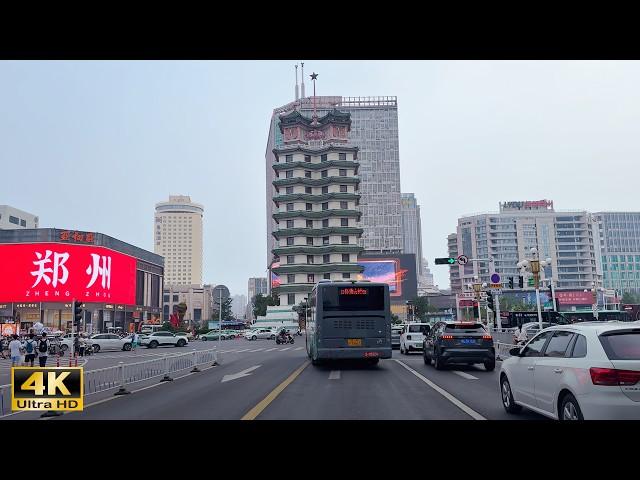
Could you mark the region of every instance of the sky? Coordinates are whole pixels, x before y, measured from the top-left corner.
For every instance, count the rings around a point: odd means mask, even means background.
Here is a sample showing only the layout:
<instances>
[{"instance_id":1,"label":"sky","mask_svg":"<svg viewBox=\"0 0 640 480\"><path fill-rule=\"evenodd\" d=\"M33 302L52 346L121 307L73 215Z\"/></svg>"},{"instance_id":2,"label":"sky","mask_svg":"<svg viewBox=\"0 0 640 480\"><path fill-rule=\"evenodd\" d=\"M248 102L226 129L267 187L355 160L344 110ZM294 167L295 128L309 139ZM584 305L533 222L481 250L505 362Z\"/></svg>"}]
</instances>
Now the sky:
<instances>
[{"instance_id":1,"label":"sky","mask_svg":"<svg viewBox=\"0 0 640 480\"><path fill-rule=\"evenodd\" d=\"M265 151L272 109L294 100L295 60L282 61L0 61L0 202L40 216L40 226L101 232L153 252L154 204L181 193L204 205L204 283L226 284L233 294L247 294L247 278L266 275ZM640 193L635 183L640 173L640 61L306 61L305 73L318 72L317 95L398 96L401 190L415 194L421 207L423 252L440 288L449 287L448 266L434 266L433 258L447 255L447 234L454 232L460 215L497 211L499 201L553 199L556 210L640 211ZM307 76L307 95L313 92Z\"/></svg>"}]
</instances>

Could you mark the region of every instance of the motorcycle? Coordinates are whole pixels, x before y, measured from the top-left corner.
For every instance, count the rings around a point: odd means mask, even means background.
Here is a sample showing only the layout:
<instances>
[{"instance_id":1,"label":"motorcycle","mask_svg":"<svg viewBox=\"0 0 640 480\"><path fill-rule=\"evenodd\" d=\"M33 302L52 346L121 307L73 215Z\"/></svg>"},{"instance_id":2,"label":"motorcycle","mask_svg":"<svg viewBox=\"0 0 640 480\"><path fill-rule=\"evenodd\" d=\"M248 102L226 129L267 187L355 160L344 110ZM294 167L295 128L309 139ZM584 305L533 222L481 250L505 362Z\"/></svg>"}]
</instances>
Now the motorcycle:
<instances>
[{"instance_id":1,"label":"motorcycle","mask_svg":"<svg viewBox=\"0 0 640 480\"><path fill-rule=\"evenodd\" d=\"M285 344L289 343L292 344L294 343L294 339L291 335L287 333L285 336L279 335L276 338L276 344Z\"/></svg>"}]
</instances>

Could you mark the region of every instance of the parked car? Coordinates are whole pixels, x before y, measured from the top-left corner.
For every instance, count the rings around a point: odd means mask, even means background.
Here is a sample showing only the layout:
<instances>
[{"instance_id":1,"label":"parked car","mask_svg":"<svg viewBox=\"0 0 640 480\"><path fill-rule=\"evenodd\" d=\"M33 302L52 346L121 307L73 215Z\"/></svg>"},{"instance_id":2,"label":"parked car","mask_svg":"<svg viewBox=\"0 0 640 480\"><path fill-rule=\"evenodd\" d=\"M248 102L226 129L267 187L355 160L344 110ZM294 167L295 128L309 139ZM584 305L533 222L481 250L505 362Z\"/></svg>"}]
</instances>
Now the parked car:
<instances>
[{"instance_id":1,"label":"parked car","mask_svg":"<svg viewBox=\"0 0 640 480\"><path fill-rule=\"evenodd\" d=\"M249 340L265 339L269 339L274 340L277 333L275 329L267 328L258 328L245 333L244 337Z\"/></svg>"},{"instance_id":2,"label":"parked car","mask_svg":"<svg viewBox=\"0 0 640 480\"><path fill-rule=\"evenodd\" d=\"M219 330L212 330L204 334L200 335L200 340L204 341L217 340L219 335ZM223 340L235 338L236 334L223 330L220 338Z\"/></svg>"},{"instance_id":3,"label":"parked car","mask_svg":"<svg viewBox=\"0 0 640 480\"><path fill-rule=\"evenodd\" d=\"M400 338L403 328L402 326L392 326L391 334L391 338L392 348L397 347L395 346L400 347Z\"/></svg>"},{"instance_id":4,"label":"parked car","mask_svg":"<svg viewBox=\"0 0 640 480\"><path fill-rule=\"evenodd\" d=\"M481 323L473 322L442 321L435 324L429 335L424 338L423 353L424 363L430 366L433 361L436 369L443 369L446 364L466 364L471 365L479 363L483 363L486 370L492 372L495 368L495 349L493 339Z\"/></svg>"},{"instance_id":5,"label":"parked car","mask_svg":"<svg viewBox=\"0 0 640 480\"><path fill-rule=\"evenodd\" d=\"M533 338L536 334L540 332L539 322L529 322L523 324L521 328L523 332L527 335L527 340ZM543 330L549 327L558 324L554 324L547 322L542 322Z\"/></svg>"},{"instance_id":6,"label":"parked car","mask_svg":"<svg viewBox=\"0 0 640 480\"><path fill-rule=\"evenodd\" d=\"M59 345L62 352L66 352L72 348L76 334L66 334L57 338L59 338ZM84 343L85 347L92 345L92 339L80 336L80 342Z\"/></svg>"},{"instance_id":7,"label":"parked car","mask_svg":"<svg viewBox=\"0 0 640 480\"><path fill-rule=\"evenodd\" d=\"M131 337L122 338L116 334L96 334L90 337L94 353L104 350L122 350L129 351L132 347L132 341Z\"/></svg>"},{"instance_id":8,"label":"parked car","mask_svg":"<svg viewBox=\"0 0 640 480\"><path fill-rule=\"evenodd\" d=\"M140 337L140 345L150 348L156 348L159 346L173 345L179 347L185 347L188 343L188 338L184 333L176 334L166 331L160 331L158 332L154 332L148 335L144 335Z\"/></svg>"},{"instance_id":9,"label":"parked car","mask_svg":"<svg viewBox=\"0 0 640 480\"><path fill-rule=\"evenodd\" d=\"M408 354L412 351L422 350L423 346L423 341L424 335L429 333L432 327L426 322L413 322L405 325L400 336L400 354Z\"/></svg>"},{"instance_id":10,"label":"parked car","mask_svg":"<svg viewBox=\"0 0 640 480\"><path fill-rule=\"evenodd\" d=\"M606 322L587 322L553 326L539 333L524 346L514 348L510 351L511 357L502 362L499 378L502 402L506 412L514 414L520 412L525 407L553 419L566 420L600 419L605 420L640 419L640 326L630 323Z\"/></svg>"}]
</instances>

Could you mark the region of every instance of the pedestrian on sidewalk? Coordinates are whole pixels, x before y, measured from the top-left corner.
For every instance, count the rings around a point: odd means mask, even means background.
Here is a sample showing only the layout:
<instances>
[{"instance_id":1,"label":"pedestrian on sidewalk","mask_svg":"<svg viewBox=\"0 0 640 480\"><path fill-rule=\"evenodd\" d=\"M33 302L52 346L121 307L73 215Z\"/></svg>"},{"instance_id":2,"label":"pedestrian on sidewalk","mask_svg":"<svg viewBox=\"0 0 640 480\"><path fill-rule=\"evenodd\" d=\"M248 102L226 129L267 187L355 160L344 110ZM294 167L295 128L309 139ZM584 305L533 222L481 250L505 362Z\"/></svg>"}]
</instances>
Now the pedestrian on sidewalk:
<instances>
[{"instance_id":1,"label":"pedestrian on sidewalk","mask_svg":"<svg viewBox=\"0 0 640 480\"><path fill-rule=\"evenodd\" d=\"M22 343L18 339L18 334L12 334L12 340L9 344L10 355L12 362L12 367L20 366L21 360L21 355Z\"/></svg>"},{"instance_id":2,"label":"pedestrian on sidewalk","mask_svg":"<svg viewBox=\"0 0 640 480\"><path fill-rule=\"evenodd\" d=\"M36 342L34 338L35 337L34 333L30 333L24 344L25 354L25 360L24 364L27 366L33 367L36 355ZM27 365L28 363L31 365Z\"/></svg>"},{"instance_id":3,"label":"pedestrian on sidewalk","mask_svg":"<svg viewBox=\"0 0 640 480\"><path fill-rule=\"evenodd\" d=\"M132 336L132 346L131 344L132 351L135 351L137 347L139 339L138 333L136 332L134 332Z\"/></svg>"},{"instance_id":4,"label":"pedestrian on sidewalk","mask_svg":"<svg viewBox=\"0 0 640 480\"><path fill-rule=\"evenodd\" d=\"M48 341L46 332L42 332L42 334L38 344L38 352L39 366L42 367L46 367L46 366L50 344L49 339Z\"/></svg>"}]
</instances>

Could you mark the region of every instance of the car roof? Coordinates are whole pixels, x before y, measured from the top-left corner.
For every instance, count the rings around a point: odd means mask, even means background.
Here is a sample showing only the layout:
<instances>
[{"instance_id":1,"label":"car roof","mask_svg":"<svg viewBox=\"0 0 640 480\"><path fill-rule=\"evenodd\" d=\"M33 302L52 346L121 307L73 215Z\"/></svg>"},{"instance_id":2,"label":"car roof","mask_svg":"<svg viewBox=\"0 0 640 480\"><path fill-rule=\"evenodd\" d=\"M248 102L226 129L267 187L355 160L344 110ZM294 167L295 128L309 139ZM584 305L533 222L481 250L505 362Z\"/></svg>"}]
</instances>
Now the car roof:
<instances>
[{"instance_id":1,"label":"car roof","mask_svg":"<svg viewBox=\"0 0 640 480\"><path fill-rule=\"evenodd\" d=\"M615 321L599 322L593 321L595 322L586 322L563 325L555 325L544 329L545 331L566 330L588 332L594 332L597 334L608 331L630 329L638 329L638 326L631 324L637 322L625 322Z\"/></svg>"}]
</instances>

